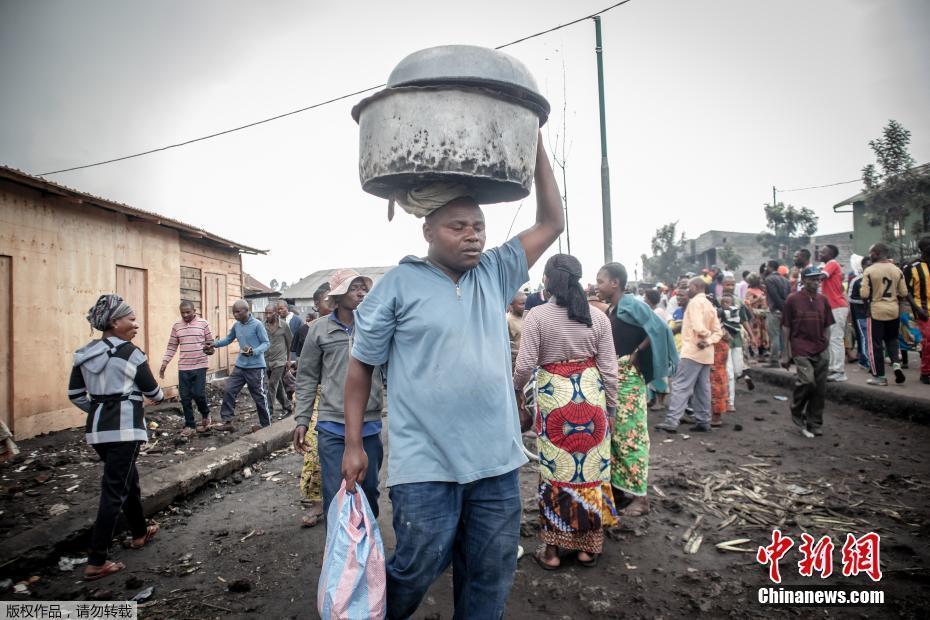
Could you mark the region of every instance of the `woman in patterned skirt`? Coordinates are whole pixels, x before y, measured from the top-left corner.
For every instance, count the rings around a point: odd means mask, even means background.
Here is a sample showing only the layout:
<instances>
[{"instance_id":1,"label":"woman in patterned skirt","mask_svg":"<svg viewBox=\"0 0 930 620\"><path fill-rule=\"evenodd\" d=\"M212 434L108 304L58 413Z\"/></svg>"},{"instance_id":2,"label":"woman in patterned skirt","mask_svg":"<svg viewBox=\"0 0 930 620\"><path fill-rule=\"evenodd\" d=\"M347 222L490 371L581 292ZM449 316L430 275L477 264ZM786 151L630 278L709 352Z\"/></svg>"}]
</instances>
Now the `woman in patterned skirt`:
<instances>
[{"instance_id":1,"label":"woman in patterned skirt","mask_svg":"<svg viewBox=\"0 0 930 620\"><path fill-rule=\"evenodd\" d=\"M544 274L544 283L549 301L526 314L514 375L514 385L523 415L527 415L522 391L535 370L537 387L535 419L541 478L538 493L541 526L540 535L545 547L535 554L536 561L546 570L555 570L561 565L560 550L577 552L577 561L584 566L595 566L604 542L603 528L616 522L610 487L610 443L609 420L615 408L617 363L608 320L604 313L590 306L581 284L581 264L574 256L558 254L548 260Z\"/></svg>"},{"instance_id":2,"label":"woman in patterned skirt","mask_svg":"<svg viewBox=\"0 0 930 620\"><path fill-rule=\"evenodd\" d=\"M756 346L755 354L761 361L769 348L769 342L766 324L768 309L768 304L765 292L761 288L760 279L757 274L751 274L747 280L748 286L743 303L750 311L752 315L752 340Z\"/></svg>"},{"instance_id":3,"label":"woman in patterned skirt","mask_svg":"<svg viewBox=\"0 0 930 620\"><path fill-rule=\"evenodd\" d=\"M615 351L618 356L618 381L617 414L613 422L611 454L611 480L616 506L620 509L619 516L639 516L648 513L647 484L650 445L647 424L646 384L656 379L666 378L674 373L678 360L674 337L669 326L644 303L625 293L628 276L625 267L619 263L608 263L600 269L597 276L599 294L608 304L608 314Z\"/></svg>"}]
</instances>

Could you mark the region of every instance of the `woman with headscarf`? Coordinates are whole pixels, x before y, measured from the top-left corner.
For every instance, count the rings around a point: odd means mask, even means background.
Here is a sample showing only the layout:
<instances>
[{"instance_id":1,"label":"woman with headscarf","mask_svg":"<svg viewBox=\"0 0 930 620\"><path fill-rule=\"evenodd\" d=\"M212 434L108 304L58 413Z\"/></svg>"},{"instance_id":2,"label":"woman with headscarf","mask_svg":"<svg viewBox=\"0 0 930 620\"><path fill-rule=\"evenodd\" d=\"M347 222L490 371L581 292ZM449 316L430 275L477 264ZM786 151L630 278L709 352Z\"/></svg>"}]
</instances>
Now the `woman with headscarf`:
<instances>
[{"instance_id":1,"label":"woman with headscarf","mask_svg":"<svg viewBox=\"0 0 930 620\"><path fill-rule=\"evenodd\" d=\"M608 313L615 352L618 356L618 380L617 413L612 426L611 481L617 507L622 509L618 516L641 516L649 512L647 488L650 443L647 424L646 385L657 379L666 379L674 373L678 363L678 357L672 332L668 325L644 303L624 293L628 277L625 267L619 263L608 263L599 270L597 278L599 296L608 304Z\"/></svg>"},{"instance_id":2,"label":"woman with headscarf","mask_svg":"<svg viewBox=\"0 0 930 620\"><path fill-rule=\"evenodd\" d=\"M756 354L761 361L764 357L764 353L768 351L769 347L768 331L766 325L768 310L768 304L765 292L761 287L761 280L758 274L751 274L747 280L748 286L743 304L748 308L752 315L752 339L756 348Z\"/></svg>"},{"instance_id":3,"label":"woman with headscarf","mask_svg":"<svg viewBox=\"0 0 930 620\"><path fill-rule=\"evenodd\" d=\"M545 547L534 555L542 569L555 570L561 565L559 549L577 552L577 561L584 566L596 565L603 546L603 528L615 524L616 518L610 486L610 440L609 419L614 413L617 379L617 363L608 319L603 312L592 311L580 282L581 263L573 256L558 253L546 263L543 280L548 301L526 314L514 375L514 385L522 416L527 416L522 390L536 372L536 399L535 426L540 463L539 506L541 525L540 535Z\"/></svg>"},{"instance_id":4,"label":"woman with headscarf","mask_svg":"<svg viewBox=\"0 0 930 620\"><path fill-rule=\"evenodd\" d=\"M86 440L97 452L104 464L98 513L91 535L88 563L84 573L84 580L96 580L126 568L123 563L108 560L108 547L115 533L120 512L126 517L132 536L129 546L134 549L142 548L153 538L159 529L157 524L147 524L142 507L136 462L141 445L148 441L143 409L143 397L156 402L163 400L164 396L155 379L144 353L131 342L139 329L133 309L117 295L102 295L86 316L93 329L103 332L101 339L92 341L76 351L68 391L69 399L79 408L87 413Z\"/></svg>"}]
</instances>

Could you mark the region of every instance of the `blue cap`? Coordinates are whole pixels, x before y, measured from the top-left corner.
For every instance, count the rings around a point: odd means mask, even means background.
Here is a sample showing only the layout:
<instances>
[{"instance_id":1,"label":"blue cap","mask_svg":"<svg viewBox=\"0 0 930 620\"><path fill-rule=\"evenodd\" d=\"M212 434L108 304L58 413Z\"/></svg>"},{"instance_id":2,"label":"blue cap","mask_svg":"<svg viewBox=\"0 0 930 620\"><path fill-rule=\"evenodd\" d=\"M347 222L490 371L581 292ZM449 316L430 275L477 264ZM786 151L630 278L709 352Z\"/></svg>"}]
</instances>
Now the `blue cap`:
<instances>
[{"instance_id":1,"label":"blue cap","mask_svg":"<svg viewBox=\"0 0 930 620\"><path fill-rule=\"evenodd\" d=\"M824 278L828 276L819 268L815 266L809 266L801 272L801 278Z\"/></svg>"}]
</instances>

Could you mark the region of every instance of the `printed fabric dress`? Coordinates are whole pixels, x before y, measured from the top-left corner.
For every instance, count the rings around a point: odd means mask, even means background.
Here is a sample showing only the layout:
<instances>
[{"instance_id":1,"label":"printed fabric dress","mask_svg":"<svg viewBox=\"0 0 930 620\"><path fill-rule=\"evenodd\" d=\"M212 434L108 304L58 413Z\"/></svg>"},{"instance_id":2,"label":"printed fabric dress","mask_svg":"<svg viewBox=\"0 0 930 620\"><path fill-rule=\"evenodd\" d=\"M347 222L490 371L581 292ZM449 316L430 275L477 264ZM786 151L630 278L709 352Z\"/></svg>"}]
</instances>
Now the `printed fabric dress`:
<instances>
[{"instance_id":1,"label":"printed fabric dress","mask_svg":"<svg viewBox=\"0 0 930 620\"><path fill-rule=\"evenodd\" d=\"M316 427L321 390L321 386L317 386L317 396L314 403L312 416L308 430L305 434L304 445L306 449L299 484L299 489L304 500L322 502L321 487L320 465L318 452Z\"/></svg>"},{"instance_id":2,"label":"printed fabric dress","mask_svg":"<svg viewBox=\"0 0 930 620\"><path fill-rule=\"evenodd\" d=\"M714 362L710 373L712 414L722 414L727 411L729 396L729 378L727 370L727 361L729 357L730 346L722 340L713 345L714 349Z\"/></svg>"},{"instance_id":3,"label":"printed fabric dress","mask_svg":"<svg viewBox=\"0 0 930 620\"><path fill-rule=\"evenodd\" d=\"M611 435L608 426L604 385L594 359L585 360L552 363L541 366L536 373L537 397L536 429L541 478L538 492L542 541L546 544L593 554L601 553L603 543L603 528L617 523L610 485Z\"/></svg>"},{"instance_id":4,"label":"printed fabric dress","mask_svg":"<svg viewBox=\"0 0 930 620\"><path fill-rule=\"evenodd\" d=\"M613 423L612 435L612 453L611 484L614 488L636 496L647 496L647 488L650 442L647 423L647 389L643 376L626 355L618 359L618 389L616 418Z\"/></svg>"},{"instance_id":5,"label":"printed fabric dress","mask_svg":"<svg viewBox=\"0 0 930 620\"><path fill-rule=\"evenodd\" d=\"M765 293L761 289L755 288L748 288L744 300L744 304L750 311L752 315L751 325L756 346L755 354L759 355L759 349L769 350L769 344L768 333L766 323L766 318L768 311L768 306Z\"/></svg>"}]
</instances>

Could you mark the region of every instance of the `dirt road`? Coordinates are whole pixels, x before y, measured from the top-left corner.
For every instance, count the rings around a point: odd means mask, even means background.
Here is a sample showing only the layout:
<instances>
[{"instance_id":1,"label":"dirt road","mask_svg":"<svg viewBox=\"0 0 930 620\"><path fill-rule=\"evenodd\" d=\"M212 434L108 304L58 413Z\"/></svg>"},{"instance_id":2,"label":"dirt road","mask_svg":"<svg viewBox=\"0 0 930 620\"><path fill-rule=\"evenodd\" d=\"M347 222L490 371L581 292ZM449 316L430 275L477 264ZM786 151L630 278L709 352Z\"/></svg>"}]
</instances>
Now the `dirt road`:
<instances>
[{"instance_id":1,"label":"dirt road","mask_svg":"<svg viewBox=\"0 0 930 620\"><path fill-rule=\"evenodd\" d=\"M678 617L702 612L711 617L764 617L802 614L817 617L926 617L930 602L927 586L930 581L930 517L926 461L930 428L880 417L851 407L828 405L824 438L809 441L792 430L786 403L773 398L786 393L762 385L753 393L740 393L738 412L727 419L728 427L710 434L666 436L654 433L650 482L652 514L625 522L611 532L598 568L581 568L568 557L559 573L543 572L529 557L535 546L535 473L529 465L522 472L525 506L523 545L529 554L520 561L507 612L508 618ZM300 461L293 453L282 452L257 464L251 478L232 477L158 515L163 527L154 545L141 551L118 550L117 556L129 566L125 572L89 586L79 580L81 567L61 573L52 557L48 571L31 588L33 596L46 600L103 597L123 600L153 584L156 592L140 612L143 618L201 618L228 617L315 618L315 593L324 540L324 529L302 529L296 484ZM797 566L801 527L816 537L829 533L836 545L833 576L824 583L844 588L883 589L886 604L876 607L776 609L756 603L757 589L769 585L767 569L754 561L757 546L768 544L775 523L796 542L780 564L785 584L821 585L820 577L800 578ZM867 576L841 577L841 550L847 531L860 535L872 530L881 534L882 581L875 585ZM416 618L451 618L451 572L437 581ZM696 554L685 553L682 535L699 514L704 517L696 532L703 540ZM382 495L382 526L388 547L392 542L389 501ZM751 552L716 550L717 542L751 539L739 546ZM249 592L232 593L228 586L239 579Z\"/></svg>"}]
</instances>

